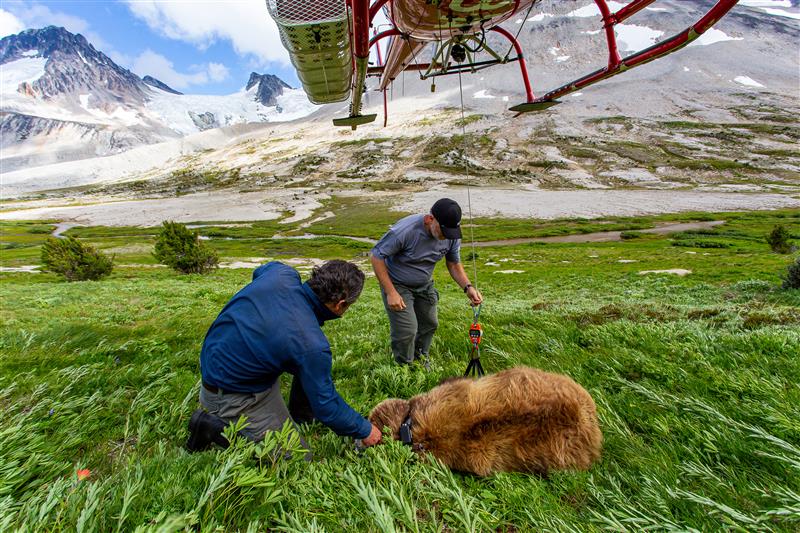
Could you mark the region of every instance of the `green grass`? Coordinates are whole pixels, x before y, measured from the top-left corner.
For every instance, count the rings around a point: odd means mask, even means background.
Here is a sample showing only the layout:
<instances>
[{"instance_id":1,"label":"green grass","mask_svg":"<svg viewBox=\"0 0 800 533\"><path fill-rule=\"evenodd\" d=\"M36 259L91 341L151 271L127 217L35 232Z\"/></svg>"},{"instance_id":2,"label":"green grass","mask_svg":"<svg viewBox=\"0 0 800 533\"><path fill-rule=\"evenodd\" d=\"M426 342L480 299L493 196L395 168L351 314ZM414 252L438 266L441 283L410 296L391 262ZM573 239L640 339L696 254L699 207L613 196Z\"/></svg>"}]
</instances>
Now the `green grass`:
<instances>
[{"instance_id":1,"label":"green grass","mask_svg":"<svg viewBox=\"0 0 800 533\"><path fill-rule=\"evenodd\" d=\"M727 223L712 230L589 244L535 244L479 249L477 282L485 296L483 362L489 372L522 364L571 375L595 397L605 440L602 461L588 472L561 472L546 479L520 474L502 474L484 479L453 473L393 442L357 455L350 444L319 425L303 428L315 455L315 462L271 460L270 446L292 444L277 436L256 450L242 442L232 449L189 455L183 450L188 416L195 407L199 376L198 355L205 331L228 299L250 280L251 270L219 270L207 276L181 276L163 268L119 268L104 282L63 283L50 274L0 273L0 531L192 531L550 531L733 530L798 531L800 516L800 291L779 291L779 276L791 258L771 253L762 238L777 222L800 235L800 211L706 214ZM334 350L334 382L345 399L363 413L387 397L410 397L464 371L467 361L467 330L471 313L462 294L439 265L435 277L441 293L440 326L433 345L433 372L394 366L389 353L388 326L374 277L347 316L324 327ZM477 230L490 237L536 231L578 232L593 225L645 228L669 217L609 221L518 222L481 220ZM234 240L211 239L209 243L231 257L258 256L275 222L225 229ZM334 228L343 234L370 234L398 215L354 202ZM322 240L282 242L286 252L306 257L335 256L363 259L361 245L328 237ZM146 244L152 233L131 228L71 229L94 244ZM1 225L3 241L13 234L38 254L41 223ZM709 240L729 244L726 248L690 249L671 243ZM687 277L637 272L670 268L691 269ZM119 252L117 262L132 263L147 251ZM79 482L74 473L83 467L92 470L89 479ZM676 221L697 219L699 213L671 217ZM499 274L504 269L523 270L521 274Z\"/></svg>"}]
</instances>

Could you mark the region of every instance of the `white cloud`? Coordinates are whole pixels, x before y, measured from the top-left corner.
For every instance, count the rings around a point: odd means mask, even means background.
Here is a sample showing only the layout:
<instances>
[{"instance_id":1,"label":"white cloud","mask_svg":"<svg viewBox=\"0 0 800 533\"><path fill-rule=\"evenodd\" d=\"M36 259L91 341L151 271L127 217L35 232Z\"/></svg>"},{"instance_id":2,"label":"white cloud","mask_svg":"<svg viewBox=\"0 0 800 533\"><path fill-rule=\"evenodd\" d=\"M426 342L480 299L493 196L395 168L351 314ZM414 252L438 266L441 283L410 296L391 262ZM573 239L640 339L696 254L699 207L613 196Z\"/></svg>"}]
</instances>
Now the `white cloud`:
<instances>
[{"instance_id":1,"label":"white cloud","mask_svg":"<svg viewBox=\"0 0 800 533\"><path fill-rule=\"evenodd\" d=\"M10 35L18 33L25 29L23 22L11 13L3 9L0 9L0 37L4 37Z\"/></svg>"},{"instance_id":2,"label":"white cloud","mask_svg":"<svg viewBox=\"0 0 800 533\"><path fill-rule=\"evenodd\" d=\"M210 80L215 82L219 82L223 81L228 78L229 74L229 70L223 64L217 63L208 63L208 73Z\"/></svg>"},{"instance_id":3,"label":"white cloud","mask_svg":"<svg viewBox=\"0 0 800 533\"><path fill-rule=\"evenodd\" d=\"M274 62L289 65L288 55L281 44L277 28L270 16L263 0L244 0L233 2L214 0L203 2L162 2L155 0L125 0L131 12L146 23L152 30L166 37L191 43L202 49L219 40L229 41L239 55L254 55L264 64Z\"/></svg>"},{"instance_id":4,"label":"white cloud","mask_svg":"<svg viewBox=\"0 0 800 533\"><path fill-rule=\"evenodd\" d=\"M192 67L193 73L181 73L175 70L173 63L165 57L153 51L148 49L133 60L132 70L141 77L149 75L163 82L174 89L184 89L190 86L207 84L209 80L217 82L225 80L229 73L225 66L217 63L210 63L206 65L196 65Z\"/></svg>"}]
</instances>

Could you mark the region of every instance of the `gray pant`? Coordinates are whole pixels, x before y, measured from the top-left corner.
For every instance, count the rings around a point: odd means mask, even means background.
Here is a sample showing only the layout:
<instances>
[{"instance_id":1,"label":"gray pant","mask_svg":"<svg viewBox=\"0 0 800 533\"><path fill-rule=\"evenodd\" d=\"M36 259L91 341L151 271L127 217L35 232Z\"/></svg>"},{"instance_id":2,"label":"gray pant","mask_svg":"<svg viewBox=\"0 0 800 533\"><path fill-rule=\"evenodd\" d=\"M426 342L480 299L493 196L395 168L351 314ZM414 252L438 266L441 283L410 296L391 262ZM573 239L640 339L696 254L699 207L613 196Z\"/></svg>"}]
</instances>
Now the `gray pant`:
<instances>
[{"instance_id":1,"label":"gray pant","mask_svg":"<svg viewBox=\"0 0 800 533\"><path fill-rule=\"evenodd\" d=\"M267 431L281 429L287 419L292 419L280 391L280 384L278 380L272 387L264 392L254 393L235 393L227 392L212 393L201 386L199 398L200 403L204 409L228 422L236 422L242 414L247 417L248 425L242 432L254 440L259 441L263 439ZM304 448L310 449L301 435L300 440Z\"/></svg>"},{"instance_id":2,"label":"gray pant","mask_svg":"<svg viewBox=\"0 0 800 533\"><path fill-rule=\"evenodd\" d=\"M389 308L386 293L382 289L382 298L389 318L390 326L391 347L395 359L398 363L405 364L411 363L416 358L427 356L434 334L438 327L437 306L439 295L432 280L425 285L414 288L394 282L394 286L405 302L406 308L400 311L394 311Z\"/></svg>"}]
</instances>

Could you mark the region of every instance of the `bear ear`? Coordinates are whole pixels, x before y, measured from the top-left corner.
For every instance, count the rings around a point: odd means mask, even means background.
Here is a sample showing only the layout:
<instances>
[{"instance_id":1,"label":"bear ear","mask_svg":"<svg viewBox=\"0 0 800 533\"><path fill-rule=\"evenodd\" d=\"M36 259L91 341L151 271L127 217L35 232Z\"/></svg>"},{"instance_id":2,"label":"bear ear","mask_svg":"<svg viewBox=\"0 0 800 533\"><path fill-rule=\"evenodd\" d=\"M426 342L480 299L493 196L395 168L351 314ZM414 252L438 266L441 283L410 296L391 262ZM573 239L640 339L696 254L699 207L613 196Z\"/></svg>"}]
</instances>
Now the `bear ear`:
<instances>
[{"instance_id":1,"label":"bear ear","mask_svg":"<svg viewBox=\"0 0 800 533\"><path fill-rule=\"evenodd\" d=\"M387 399L377 405L372 411L369 416L369 421L381 430L386 426L390 429L394 438L398 440L400 426L409 412L409 401L400 399Z\"/></svg>"}]
</instances>

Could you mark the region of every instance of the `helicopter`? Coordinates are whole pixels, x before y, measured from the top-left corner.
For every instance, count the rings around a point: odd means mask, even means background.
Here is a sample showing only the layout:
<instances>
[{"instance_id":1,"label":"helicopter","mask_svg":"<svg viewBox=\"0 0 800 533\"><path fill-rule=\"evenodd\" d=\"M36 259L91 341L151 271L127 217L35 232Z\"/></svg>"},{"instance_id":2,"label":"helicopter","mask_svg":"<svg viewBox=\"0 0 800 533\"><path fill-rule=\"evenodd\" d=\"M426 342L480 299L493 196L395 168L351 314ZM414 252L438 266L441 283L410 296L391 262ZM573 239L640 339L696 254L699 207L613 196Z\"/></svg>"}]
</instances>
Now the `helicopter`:
<instances>
[{"instance_id":1,"label":"helicopter","mask_svg":"<svg viewBox=\"0 0 800 533\"><path fill-rule=\"evenodd\" d=\"M680 32L624 57L620 53L614 27L652 4L656 0L633 0L613 12L607 0L594 0L600 14L608 52L607 65L538 96L534 95L523 50L516 36L501 25L512 17L529 15L538 0L266 0L268 10L278 27L282 43L288 52L303 89L312 103L323 104L350 100L349 116L333 119L333 125L353 128L375 121L377 114L361 114L367 76L379 78L377 90L383 91L385 108L387 89L403 71L417 71L423 80L453 74L472 73L501 64L518 63L526 100L508 108L517 115L546 109L560 103L559 98L677 51L692 42L714 25L736 5L739 0L719 0L696 22ZM508 51L500 52L489 45L487 35L492 31L509 41ZM373 23L381 11L389 21L390 28L379 32ZM377 52L379 65L369 65L370 53L374 47ZM384 60L379 43L385 39L390 40Z\"/></svg>"}]
</instances>

